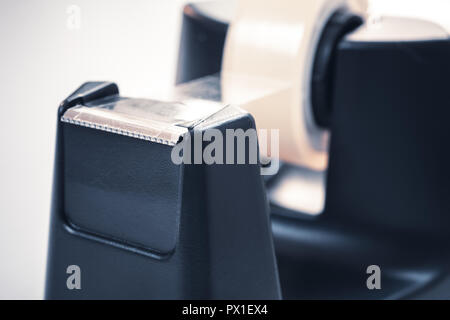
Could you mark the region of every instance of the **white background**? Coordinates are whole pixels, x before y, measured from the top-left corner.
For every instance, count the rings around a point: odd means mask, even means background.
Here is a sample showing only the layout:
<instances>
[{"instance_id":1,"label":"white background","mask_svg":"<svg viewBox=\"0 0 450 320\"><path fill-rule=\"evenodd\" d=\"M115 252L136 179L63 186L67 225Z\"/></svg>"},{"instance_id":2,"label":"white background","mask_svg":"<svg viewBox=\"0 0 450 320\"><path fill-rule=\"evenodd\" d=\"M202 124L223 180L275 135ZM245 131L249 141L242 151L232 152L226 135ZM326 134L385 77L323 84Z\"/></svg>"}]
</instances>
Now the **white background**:
<instances>
[{"instance_id":1,"label":"white background","mask_svg":"<svg viewBox=\"0 0 450 320\"><path fill-rule=\"evenodd\" d=\"M55 136L56 114L58 104L82 83L89 80L109 80L118 83L123 95L141 97L150 97L166 93L174 82L183 0L11 0L0 2L0 106L1 110L0 133L0 299L39 299L43 297L46 255ZM449 0L422 1L418 0L374 0L377 10L387 5L393 13L421 15L428 10L441 21L448 21L449 11L436 4L448 4ZM81 29L72 30L67 27L68 14L66 10L73 3L81 8Z\"/></svg>"},{"instance_id":2,"label":"white background","mask_svg":"<svg viewBox=\"0 0 450 320\"><path fill-rule=\"evenodd\" d=\"M117 82L123 96L150 97L167 91L174 82L183 1L167 0L65 0L13 0L0 2L0 105L1 109L0 142L1 151L0 164L0 299L38 299L43 297L53 160L57 108L60 102L86 80L108 80ZM77 4L81 9L81 29L68 29L67 22L69 15L66 11L70 4Z\"/></svg>"}]
</instances>

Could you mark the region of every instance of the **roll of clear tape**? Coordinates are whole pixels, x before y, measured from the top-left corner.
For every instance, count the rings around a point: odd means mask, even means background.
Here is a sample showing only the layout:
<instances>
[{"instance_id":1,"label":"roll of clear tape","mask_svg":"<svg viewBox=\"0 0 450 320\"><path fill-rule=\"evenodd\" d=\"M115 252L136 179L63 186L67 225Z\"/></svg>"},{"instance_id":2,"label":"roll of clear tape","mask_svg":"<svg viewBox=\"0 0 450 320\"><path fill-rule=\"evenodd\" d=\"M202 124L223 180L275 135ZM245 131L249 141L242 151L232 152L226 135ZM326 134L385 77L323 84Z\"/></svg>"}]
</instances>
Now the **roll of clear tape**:
<instances>
[{"instance_id":1,"label":"roll of clear tape","mask_svg":"<svg viewBox=\"0 0 450 320\"><path fill-rule=\"evenodd\" d=\"M310 99L310 86L315 52L323 30L330 17L339 9L348 8L360 13L366 9L366 0L352 0L240 0L237 6L237 11L231 23L225 46L222 74L222 93L224 101L239 105L253 115L258 129L279 129L279 153L282 160L314 170L321 171L326 169L328 160L328 145L329 133L315 124L312 113Z\"/></svg>"}]
</instances>

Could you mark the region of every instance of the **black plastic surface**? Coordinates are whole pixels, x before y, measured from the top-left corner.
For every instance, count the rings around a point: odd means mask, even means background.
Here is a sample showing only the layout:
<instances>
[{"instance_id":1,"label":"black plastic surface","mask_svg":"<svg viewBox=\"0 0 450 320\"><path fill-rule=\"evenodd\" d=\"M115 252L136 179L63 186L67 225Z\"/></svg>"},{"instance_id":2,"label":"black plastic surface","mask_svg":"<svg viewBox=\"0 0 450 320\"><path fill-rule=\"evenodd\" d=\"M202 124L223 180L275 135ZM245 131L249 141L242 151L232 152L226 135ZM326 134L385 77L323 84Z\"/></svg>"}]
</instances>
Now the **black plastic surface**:
<instances>
[{"instance_id":1,"label":"black plastic surface","mask_svg":"<svg viewBox=\"0 0 450 320\"><path fill-rule=\"evenodd\" d=\"M420 297L422 292L433 291L432 285L448 272L449 260L450 203L449 199L450 153L444 146L450 138L450 131L447 123L450 113L447 79L450 72L450 40L437 41L368 43L343 41L338 45L333 97L333 116L325 211L322 215L311 221L291 219L279 216L277 207L272 207L273 227L283 293L286 298L365 298L370 299ZM371 264L379 265L383 273L383 291L369 291L365 286L365 268ZM449 293L444 295L440 288L441 298L449 298ZM308 292L305 288L315 288Z\"/></svg>"},{"instance_id":2,"label":"black plastic surface","mask_svg":"<svg viewBox=\"0 0 450 320\"><path fill-rule=\"evenodd\" d=\"M258 164L237 165L174 165L170 158L170 147L85 127L66 124L60 121L61 112L68 107L63 104L58 113L58 129L47 272L46 299L277 299L281 297L269 219L268 206L259 168ZM254 120L247 114L236 111L233 115L217 123L210 123L209 127L223 130L237 128L254 128ZM66 285L67 277L66 270L72 264L81 268L81 290L69 290ZM86 101L78 89L78 101ZM106 98L108 90L104 96L98 91L95 97ZM102 90L106 84L98 84L97 89ZM79 225L69 223L68 217ZM90 106L94 106L96 101L91 101Z\"/></svg>"},{"instance_id":3,"label":"black plastic surface","mask_svg":"<svg viewBox=\"0 0 450 320\"><path fill-rule=\"evenodd\" d=\"M207 15L201 4L189 4L185 6L183 13L182 32L181 36L176 79L177 84L183 83L188 81L219 72L221 69L222 57L226 33L229 25Z\"/></svg>"},{"instance_id":4,"label":"black plastic surface","mask_svg":"<svg viewBox=\"0 0 450 320\"><path fill-rule=\"evenodd\" d=\"M143 249L169 255L175 248L178 231L181 206L181 167L172 165L170 158L172 148L168 146L108 133L67 123L63 125L65 138L64 149L64 196L65 200L64 209L68 222L75 228L107 238L115 239L119 242L125 242Z\"/></svg>"},{"instance_id":5,"label":"black plastic surface","mask_svg":"<svg viewBox=\"0 0 450 320\"><path fill-rule=\"evenodd\" d=\"M314 63L311 81L311 105L315 122L320 126L326 128L330 127L332 119L332 97L334 82L336 49L342 38L358 27L363 23L363 18L352 13L347 9L340 9L331 16L324 29L317 48Z\"/></svg>"}]
</instances>

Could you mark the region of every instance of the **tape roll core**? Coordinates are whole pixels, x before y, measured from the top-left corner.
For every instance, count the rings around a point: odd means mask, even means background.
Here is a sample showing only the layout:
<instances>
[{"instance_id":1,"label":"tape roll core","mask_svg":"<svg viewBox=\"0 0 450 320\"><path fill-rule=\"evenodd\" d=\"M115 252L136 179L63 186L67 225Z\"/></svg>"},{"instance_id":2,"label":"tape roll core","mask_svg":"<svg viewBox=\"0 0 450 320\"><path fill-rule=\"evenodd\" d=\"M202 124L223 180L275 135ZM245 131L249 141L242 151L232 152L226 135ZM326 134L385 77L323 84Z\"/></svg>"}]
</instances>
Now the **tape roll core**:
<instances>
[{"instance_id":1,"label":"tape roll core","mask_svg":"<svg viewBox=\"0 0 450 320\"><path fill-rule=\"evenodd\" d=\"M321 36L315 57L311 83L311 106L315 122L319 127L330 129L332 118L332 100L334 71L336 47L341 39L347 34L363 24L363 20L360 16L353 13L348 10L339 10L332 15L327 24Z\"/></svg>"}]
</instances>

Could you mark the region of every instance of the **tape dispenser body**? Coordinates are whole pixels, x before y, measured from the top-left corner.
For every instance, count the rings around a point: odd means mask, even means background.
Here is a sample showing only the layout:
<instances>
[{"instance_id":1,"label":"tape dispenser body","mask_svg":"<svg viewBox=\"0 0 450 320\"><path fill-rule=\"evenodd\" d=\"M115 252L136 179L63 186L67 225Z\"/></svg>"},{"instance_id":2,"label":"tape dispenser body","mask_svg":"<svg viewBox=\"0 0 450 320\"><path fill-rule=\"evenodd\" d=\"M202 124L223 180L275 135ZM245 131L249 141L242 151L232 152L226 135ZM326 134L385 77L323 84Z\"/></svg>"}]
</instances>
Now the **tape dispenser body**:
<instances>
[{"instance_id":1,"label":"tape dispenser body","mask_svg":"<svg viewBox=\"0 0 450 320\"><path fill-rule=\"evenodd\" d=\"M450 222L449 211L450 152L444 147L450 136L447 123L450 115L447 84L450 71L450 42L448 34L431 23L403 18L386 17L373 22L354 8L339 6L328 12L314 41L307 68L297 77L269 79L269 84L281 84L273 96L259 74L244 75L258 78L258 89L264 88L265 102L289 101L289 106L299 117L289 117L292 135L297 124L312 138L290 145L292 140L280 145L283 163L278 174L261 179L258 166L222 168L203 166L185 166L181 169L167 165L168 146L157 144L143 146L144 141L60 122L60 110L47 284L47 298L199 298L374 299L448 297L448 238ZM238 61L229 63L234 20L224 13L234 11L232 2L216 4L206 2L185 7L177 74L177 80L184 97L191 95L191 88L205 87L201 99L235 104L249 112L253 117L241 110L219 127L241 128L258 127L267 120L249 103L258 99L242 99L232 79L247 86L239 77ZM136 221L134 227L114 229L124 218L118 205L112 213L117 221L110 220L110 212L102 211L109 223L93 222L87 212L78 216L78 224L67 221L67 199L72 195L89 197L88 189L67 191L67 179L69 173L62 169L70 165L72 171L95 169L95 175L113 168L115 172L122 170L113 159L122 158L124 163L135 164L131 155L141 153L141 157L155 160L142 162L141 174L131 171L108 183L109 188L116 184L120 194L133 193L133 188L161 195L170 206L169 215L150 215L147 221ZM93 287L85 293L67 291L65 265L79 259L95 277L87 280ZM365 267L377 264L383 271L383 290L367 290ZM137 227L141 222L163 235L156 240ZM78 225L89 227L91 222L105 229L79 234ZM149 204L131 197L126 200L145 212ZM99 156L88 144L102 145L104 152ZM412 26L423 23L420 30L429 30L417 37ZM82 165L84 154L89 154L91 166ZM72 201L73 209L87 209L78 201ZM157 179L168 179L164 190L160 189ZM107 168L97 161L101 156L109 161ZM308 143L309 154L302 153L302 143ZM293 101L298 103L301 114L294 110ZM154 173L162 170L167 173L163 178ZM224 186L236 186L231 194ZM233 208L228 207L229 197L233 197ZM106 174L91 183L101 183ZM276 109L268 117L278 118ZM234 241L248 244L240 248ZM289 148L301 148L289 154ZM302 105L308 100L307 112ZM105 142L108 137L117 141Z\"/></svg>"},{"instance_id":2,"label":"tape dispenser body","mask_svg":"<svg viewBox=\"0 0 450 320\"><path fill-rule=\"evenodd\" d=\"M58 127L46 290L47 299L280 299L280 291L269 221L268 206L258 163L219 165L196 164L193 160L175 164L172 157L174 147L211 129L219 131L254 128L254 122L249 114L231 106L216 105L204 114L192 116L189 107L183 104L120 97L116 84L104 82L86 83L61 104L58 114ZM67 268L74 265L81 269L81 288L69 290ZM182 151L195 154L194 143ZM200 149L203 153L208 144L201 142ZM224 145L223 154L227 158L227 149Z\"/></svg>"}]
</instances>

